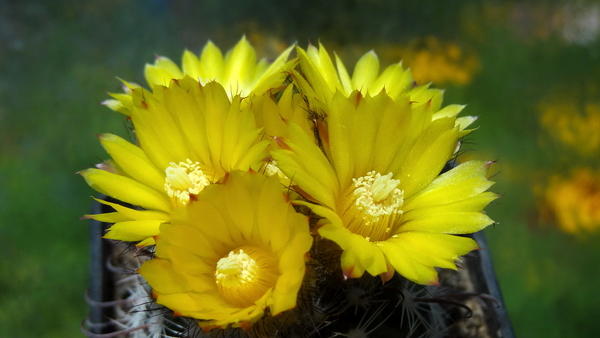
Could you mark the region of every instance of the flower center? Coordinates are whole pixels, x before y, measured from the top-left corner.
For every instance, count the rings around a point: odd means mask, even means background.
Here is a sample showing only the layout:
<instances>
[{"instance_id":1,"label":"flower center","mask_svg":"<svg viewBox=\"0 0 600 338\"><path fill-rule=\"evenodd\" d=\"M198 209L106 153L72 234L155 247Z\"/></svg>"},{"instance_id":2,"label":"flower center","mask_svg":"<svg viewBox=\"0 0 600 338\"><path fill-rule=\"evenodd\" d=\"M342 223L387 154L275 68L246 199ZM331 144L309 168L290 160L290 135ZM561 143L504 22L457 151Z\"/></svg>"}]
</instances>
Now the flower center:
<instances>
[{"instance_id":1,"label":"flower center","mask_svg":"<svg viewBox=\"0 0 600 338\"><path fill-rule=\"evenodd\" d=\"M211 183L200 167L200 163L191 161L189 158L184 162L180 162L178 164L171 162L169 167L165 168L166 176L164 187L168 195L168 196L176 198L178 203L186 206L190 200L190 194L196 195Z\"/></svg>"},{"instance_id":2,"label":"flower center","mask_svg":"<svg viewBox=\"0 0 600 338\"><path fill-rule=\"evenodd\" d=\"M219 291L223 298L232 304L241 307L246 307L251 305L265 294L269 289L274 287L279 275L279 271L277 263L273 256L265 250L257 247L245 246L231 251L226 256L220 259L217 263L215 274L216 283Z\"/></svg>"},{"instance_id":3,"label":"flower center","mask_svg":"<svg viewBox=\"0 0 600 338\"><path fill-rule=\"evenodd\" d=\"M372 171L357 179L353 179L353 184L348 188L344 199L343 216L346 226L354 233L361 235L371 241L377 241L384 240L390 237L392 228L403 212L402 208L404 200L404 191L397 188L401 181L391 178L394 176L391 172L386 175L382 175L376 171Z\"/></svg>"}]
</instances>

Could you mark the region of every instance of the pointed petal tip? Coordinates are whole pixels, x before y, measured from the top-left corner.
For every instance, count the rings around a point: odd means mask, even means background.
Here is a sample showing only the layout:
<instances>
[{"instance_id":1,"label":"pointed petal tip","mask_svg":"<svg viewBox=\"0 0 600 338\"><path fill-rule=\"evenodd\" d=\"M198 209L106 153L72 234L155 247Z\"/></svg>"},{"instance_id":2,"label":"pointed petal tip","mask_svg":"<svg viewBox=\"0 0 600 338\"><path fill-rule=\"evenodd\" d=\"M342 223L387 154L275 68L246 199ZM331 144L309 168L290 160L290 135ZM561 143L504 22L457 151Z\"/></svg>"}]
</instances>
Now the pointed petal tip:
<instances>
[{"instance_id":1,"label":"pointed petal tip","mask_svg":"<svg viewBox=\"0 0 600 338\"><path fill-rule=\"evenodd\" d=\"M252 323L249 321L245 321L241 323L240 322L240 326L244 331L248 332L252 326Z\"/></svg>"},{"instance_id":2,"label":"pointed petal tip","mask_svg":"<svg viewBox=\"0 0 600 338\"><path fill-rule=\"evenodd\" d=\"M204 333L207 333L212 330L218 328L220 328L220 326L216 325L205 325L207 326L202 326L202 331L203 329Z\"/></svg>"},{"instance_id":3,"label":"pointed petal tip","mask_svg":"<svg viewBox=\"0 0 600 338\"><path fill-rule=\"evenodd\" d=\"M287 143L286 143L284 138L282 137L273 136L273 139L277 144L280 148L287 150L292 151L292 150Z\"/></svg>"},{"instance_id":4,"label":"pointed petal tip","mask_svg":"<svg viewBox=\"0 0 600 338\"><path fill-rule=\"evenodd\" d=\"M344 281L345 281L352 277L351 276L354 269L354 267L352 267L347 270L342 270Z\"/></svg>"},{"instance_id":5,"label":"pointed petal tip","mask_svg":"<svg viewBox=\"0 0 600 338\"><path fill-rule=\"evenodd\" d=\"M386 283L387 282L392 279L395 274L395 271L393 270L388 270L388 271L379 275L382 281L382 285Z\"/></svg>"}]
</instances>

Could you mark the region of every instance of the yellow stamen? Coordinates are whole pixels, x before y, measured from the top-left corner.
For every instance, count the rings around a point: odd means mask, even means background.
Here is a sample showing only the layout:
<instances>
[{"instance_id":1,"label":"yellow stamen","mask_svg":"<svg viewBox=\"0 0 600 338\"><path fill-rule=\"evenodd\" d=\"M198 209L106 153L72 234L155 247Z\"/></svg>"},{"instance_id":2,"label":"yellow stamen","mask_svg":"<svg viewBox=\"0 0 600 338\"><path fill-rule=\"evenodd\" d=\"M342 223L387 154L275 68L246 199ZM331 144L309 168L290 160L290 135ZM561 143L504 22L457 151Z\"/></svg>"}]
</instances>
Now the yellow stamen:
<instances>
[{"instance_id":1,"label":"yellow stamen","mask_svg":"<svg viewBox=\"0 0 600 338\"><path fill-rule=\"evenodd\" d=\"M368 224L378 221L380 216L402 213L401 207L403 203L404 192L396 187L400 184L399 180L392 179L392 172L384 176L372 170L367 175L353 180L354 194L356 198L355 206L360 210L364 210L364 214L363 218Z\"/></svg>"},{"instance_id":2,"label":"yellow stamen","mask_svg":"<svg viewBox=\"0 0 600 338\"><path fill-rule=\"evenodd\" d=\"M353 183L346 192L345 202L343 207L345 223L349 230L355 233L363 236L368 240L374 242L387 239L392 229L396 222L403 213L402 208L404 200L404 191L397 188L401 181L391 178L394 176L391 172L386 175L382 175L376 171L372 171L357 179L353 179Z\"/></svg>"},{"instance_id":3,"label":"yellow stamen","mask_svg":"<svg viewBox=\"0 0 600 338\"><path fill-rule=\"evenodd\" d=\"M266 251L257 247L246 246L230 251L227 256L220 259L217 263L215 274L216 283L219 291L223 297L225 299L234 305L242 307L247 307L263 296L268 289L274 287L279 275L279 272L276 260Z\"/></svg>"},{"instance_id":4,"label":"yellow stamen","mask_svg":"<svg viewBox=\"0 0 600 338\"><path fill-rule=\"evenodd\" d=\"M200 168L200 163L191 161L189 158L184 162L180 162L178 164L171 162L169 167L165 168L166 176L164 187L168 195L168 196L176 198L178 203L186 206L190 200L190 194L197 194L207 186L211 184L208 178Z\"/></svg>"}]
</instances>

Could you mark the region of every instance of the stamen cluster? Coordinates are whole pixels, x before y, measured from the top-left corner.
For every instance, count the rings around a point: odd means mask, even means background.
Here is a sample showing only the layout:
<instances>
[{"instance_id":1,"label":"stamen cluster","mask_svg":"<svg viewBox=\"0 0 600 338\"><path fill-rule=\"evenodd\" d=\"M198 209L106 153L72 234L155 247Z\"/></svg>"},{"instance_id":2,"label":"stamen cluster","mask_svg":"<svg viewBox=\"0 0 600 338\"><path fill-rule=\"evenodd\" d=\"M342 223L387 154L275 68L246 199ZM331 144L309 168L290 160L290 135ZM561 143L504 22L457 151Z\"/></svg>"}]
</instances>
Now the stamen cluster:
<instances>
[{"instance_id":1,"label":"stamen cluster","mask_svg":"<svg viewBox=\"0 0 600 338\"><path fill-rule=\"evenodd\" d=\"M165 171L166 175L164 187L169 197L174 197L180 205L184 205L188 204L190 200L190 195L196 195L207 186L211 184L211 182L201 169L201 166L199 162L194 162L188 159L186 161L177 163L171 162L169 167L167 167Z\"/></svg>"},{"instance_id":2,"label":"stamen cluster","mask_svg":"<svg viewBox=\"0 0 600 338\"><path fill-rule=\"evenodd\" d=\"M381 216L397 215L403 212L401 208L404 201L404 192L396 187L400 184L400 181L392 178L393 174L391 172L383 176L379 172L372 171L357 179L353 178L353 194L356 198L355 203L356 208L362 211L364 221L366 226L379 221Z\"/></svg>"}]
</instances>

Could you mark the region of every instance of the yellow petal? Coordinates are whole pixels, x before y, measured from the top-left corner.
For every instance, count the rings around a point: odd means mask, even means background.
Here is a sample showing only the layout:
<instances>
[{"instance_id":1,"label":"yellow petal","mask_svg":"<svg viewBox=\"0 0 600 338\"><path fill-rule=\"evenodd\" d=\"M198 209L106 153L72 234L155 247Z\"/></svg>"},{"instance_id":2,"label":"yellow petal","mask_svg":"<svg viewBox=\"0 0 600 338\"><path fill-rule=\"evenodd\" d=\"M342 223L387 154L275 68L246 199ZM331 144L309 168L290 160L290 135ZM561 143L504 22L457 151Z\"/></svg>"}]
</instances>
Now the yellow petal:
<instances>
[{"instance_id":1,"label":"yellow petal","mask_svg":"<svg viewBox=\"0 0 600 338\"><path fill-rule=\"evenodd\" d=\"M104 238L126 241L138 241L145 240L146 238L158 235L160 232L159 228L163 221L157 220L137 220L135 221L125 221L116 223L108 229L108 231Z\"/></svg>"},{"instance_id":2,"label":"yellow petal","mask_svg":"<svg viewBox=\"0 0 600 338\"><path fill-rule=\"evenodd\" d=\"M469 198L461 199L456 201L443 204L441 203L437 204L434 199L429 200L430 205L414 209L408 209L409 207L404 208L405 212L401 218L405 222L415 219L426 217L437 213L456 212L479 212L492 201L498 198L498 195L490 192L486 192Z\"/></svg>"},{"instance_id":3,"label":"yellow petal","mask_svg":"<svg viewBox=\"0 0 600 338\"><path fill-rule=\"evenodd\" d=\"M140 248L148 246L155 245L156 243L154 238L153 237L149 237L142 241L141 241L138 243L136 245L137 248Z\"/></svg>"},{"instance_id":4,"label":"yellow petal","mask_svg":"<svg viewBox=\"0 0 600 338\"><path fill-rule=\"evenodd\" d=\"M457 119L457 124L459 125L459 129L462 131L466 131L465 129L470 125L475 122L478 118L477 116L466 116L458 118Z\"/></svg>"},{"instance_id":5,"label":"yellow petal","mask_svg":"<svg viewBox=\"0 0 600 338\"><path fill-rule=\"evenodd\" d=\"M195 79L199 79L201 76L200 61L198 57L193 53L186 48L182 57L182 68L184 76L189 76Z\"/></svg>"},{"instance_id":6,"label":"yellow petal","mask_svg":"<svg viewBox=\"0 0 600 338\"><path fill-rule=\"evenodd\" d=\"M313 57L313 61L319 68L321 74L325 80L330 86L332 92L339 87L339 83L338 76L328 52L323 45L319 43L318 55L318 59Z\"/></svg>"},{"instance_id":7,"label":"yellow petal","mask_svg":"<svg viewBox=\"0 0 600 338\"><path fill-rule=\"evenodd\" d=\"M179 245L163 245L161 249L168 256L174 271L185 277L191 288L196 292L202 292L214 289L214 283L215 265L219 258L208 259L197 256Z\"/></svg>"},{"instance_id":8,"label":"yellow petal","mask_svg":"<svg viewBox=\"0 0 600 338\"><path fill-rule=\"evenodd\" d=\"M199 76L204 84L214 80L224 81L225 71L225 65L223 56L221 50L213 43L209 40L203 49L200 59L200 68L201 70Z\"/></svg>"},{"instance_id":9,"label":"yellow petal","mask_svg":"<svg viewBox=\"0 0 600 338\"><path fill-rule=\"evenodd\" d=\"M344 251L353 252L360 264L361 268L367 271L374 276L381 274L387 271L387 265L382 251L378 248L377 244L371 242L359 235L351 234L350 239L350 248ZM344 261L344 256L342 256L342 266L347 265ZM356 278L357 271L354 272L353 278Z\"/></svg>"},{"instance_id":10,"label":"yellow petal","mask_svg":"<svg viewBox=\"0 0 600 338\"><path fill-rule=\"evenodd\" d=\"M142 147L148 156L159 169L167 168L172 161L177 163L190 157L190 152L188 149L188 145L172 114L177 114L177 111L173 112L169 111L161 101L152 94L140 89L133 91L134 107L131 117L136 129L136 134ZM164 87L155 87L154 91L164 97L164 92L169 90Z\"/></svg>"},{"instance_id":11,"label":"yellow petal","mask_svg":"<svg viewBox=\"0 0 600 338\"><path fill-rule=\"evenodd\" d=\"M437 112L440 108L442 102L443 96L443 91L438 89L433 88L429 88L429 84L426 85L415 87L406 93L410 96L411 101L415 102L416 107L417 106L425 104L430 105L432 111Z\"/></svg>"},{"instance_id":12,"label":"yellow petal","mask_svg":"<svg viewBox=\"0 0 600 338\"><path fill-rule=\"evenodd\" d=\"M260 77L257 80L256 87L260 93L264 92L271 88L262 88L269 83L273 83L273 75L279 74L284 75L284 71L292 67L294 65L291 63L287 64L287 60L294 47L295 46L289 46L284 52L279 55L275 61L273 61Z\"/></svg>"},{"instance_id":13,"label":"yellow petal","mask_svg":"<svg viewBox=\"0 0 600 338\"><path fill-rule=\"evenodd\" d=\"M272 231L277 228L286 228L286 235L280 235L283 243L287 242L289 231L289 227L278 227L277 224L286 224L287 211L289 207L282 197L278 179L274 178L270 178L261 185L252 189L253 193L256 194L256 205L255 210L257 223L265 225L260 227L259 228L258 238L260 238L264 243L271 242ZM272 250L275 252L278 250Z\"/></svg>"},{"instance_id":14,"label":"yellow petal","mask_svg":"<svg viewBox=\"0 0 600 338\"><path fill-rule=\"evenodd\" d=\"M129 116L130 114L130 110L119 100L114 100L110 99L102 102L102 104L106 106L110 109L114 111L116 111L124 115Z\"/></svg>"},{"instance_id":15,"label":"yellow petal","mask_svg":"<svg viewBox=\"0 0 600 338\"><path fill-rule=\"evenodd\" d=\"M381 93L373 99L382 101L379 122L375 140L373 144L373 156L372 169L383 174L391 171L390 165L397 157L406 156L407 150L414 141L410 136L410 131L413 127L413 120L410 111L410 102L405 98L397 99L393 101L387 97L386 93ZM400 152L403 148L407 148Z\"/></svg>"},{"instance_id":16,"label":"yellow petal","mask_svg":"<svg viewBox=\"0 0 600 338\"><path fill-rule=\"evenodd\" d=\"M215 196L209 193L213 186L208 186L199 197L204 199L191 204L189 208L190 214L189 218L192 224L211 224L211 226L197 227L198 230L211 237L215 240L231 247L235 244L234 239L231 238L230 229L230 225L227 224L223 218L222 214L217 210L213 204L207 201L212 196Z\"/></svg>"},{"instance_id":17,"label":"yellow petal","mask_svg":"<svg viewBox=\"0 0 600 338\"><path fill-rule=\"evenodd\" d=\"M172 263L166 260L156 258L145 262L138 271L155 290L160 293L171 294L187 292L191 290L191 288L183 277L175 272L173 268Z\"/></svg>"},{"instance_id":18,"label":"yellow petal","mask_svg":"<svg viewBox=\"0 0 600 338\"><path fill-rule=\"evenodd\" d=\"M217 243L209 241L199 230L196 226L177 224L175 225L169 226L161 232L161 241L165 241L167 246L174 245L182 247L189 251L190 253L199 257L204 257L212 259L216 259L220 258L220 254L215 249L215 247L219 249L221 248ZM157 246L157 255L160 257L166 257L158 253L161 246Z\"/></svg>"},{"instance_id":19,"label":"yellow petal","mask_svg":"<svg viewBox=\"0 0 600 338\"><path fill-rule=\"evenodd\" d=\"M135 210L121 205L117 203L114 203L94 198L98 202L110 206L114 209L121 215L129 220L160 220L164 221L169 220L170 217L168 213L158 211L150 210Z\"/></svg>"},{"instance_id":20,"label":"yellow petal","mask_svg":"<svg viewBox=\"0 0 600 338\"><path fill-rule=\"evenodd\" d=\"M379 74L379 61L377 56L374 51L370 51L362 56L357 63L352 76L352 87L365 92L366 93L368 88L371 86ZM379 93L370 92L371 96Z\"/></svg>"},{"instance_id":21,"label":"yellow petal","mask_svg":"<svg viewBox=\"0 0 600 338\"><path fill-rule=\"evenodd\" d=\"M388 94L391 98L395 99L408 88L412 88L413 79L409 70L403 68L401 62L387 67L371 86L369 92L373 95L379 94L381 90L385 89Z\"/></svg>"},{"instance_id":22,"label":"yellow petal","mask_svg":"<svg viewBox=\"0 0 600 338\"><path fill-rule=\"evenodd\" d=\"M313 241L309 233L307 227L306 232L298 233L296 235L293 239L287 243L286 248L279 260L279 267L280 271L285 271L286 269L295 267L297 268L304 265L304 255L309 251Z\"/></svg>"},{"instance_id":23,"label":"yellow petal","mask_svg":"<svg viewBox=\"0 0 600 338\"><path fill-rule=\"evenodd\" d=\"M479 177L473 177L460 182L443 186L436 189L432 189L426 188L416 196L406 201L404 205L404 210L410 210L429 206L446 204L470 198L483 192L493 185L494 183L481 176Z\"/></svg>"},{"instance_id":24,"label":"yellow petal","mask_svg":"<svg viewBox=\"0 0 600 338\"><path fill-rule=\"evenodd\" d=\"M240 93L243 88L240 85L248 82L254 75L256 60L256 55L254 50L244 36L236 45L233 50L227 53L225 60L225 67L224 84L228 90L230 90L234 95Z\"/></svg>"},{"instance_id":25,"label":"yellow petal","mask_svg":"<svg viewBox=\"0 0 600 338\"><path fill-rule=\"evenodd\" d=\"M404 191L407 198L424 188L436 178L443 167L453 153L456 148L458 135L458 129L449 129L454 127L454 121L450 119L439 119L432 122L430 127L422 134L409 154L402 167L402 171L394 178L401 180L401 187Z\"/></svg>"},{"instance_id":26,"label":"yellow petal","mask_svg":"<svg viewBox=\"0 0 600 338\"><path fill-rule=\"evenodd\" d=\"M358 278L362 276L365 271L365 267L361 263L357 251L349 250L344 250L340 258L342 271L345 278Z\"/></svg>"},{"instance_id":27,"label":"yellow petal","mask_svg":"<svg viewBox=\"0 0 600 338\"><path fill-rule=\"evenodd\" d=\"M188 77L186 77L180 81L171 83L168 89L164 91L164 105L171 114L178 128L182 131L185 138L191 149L195 152L196 156L191 156L199 159L201 163L211 163L210 151L208 147L208 142L206 134L206 124L204 118L204 109L210 109L210 107L200 107L195 98L201 95L197 90L199 85L196 81Z\"/></svg>"},{"instance_id":28,"label":"yellow petal","mask_svg":"<svg viewBox=\"0 0 600 338\"><path fill-rule=\"evenodd\" d=\"M274 150L272 153L273 158L277 161L279 167L292 181L300 186L311 196L323 204L333 209L335 202L334 196L338 193L339 188L336 175L330 163L320 150L304 132L301 128L292 123L289 126L290 141L286 143L292 151L282 149Z\"/></svg>"},{"instance_id":29,"label":"yellow petal","mask_svg":"<svg viewBox=\"0 0 600 338\"><path fill-rule=\"evenodd\" d=\"M329 143L332 162L340 182L349 184L355 172L354 165L354 155L358 153L352 148L350 132L350 126L352 126L352 115L356 115L355 112L356 107L353 106L345 96L340 93L336 93L333 98L331 104L331 111L328 120ZM340 189L345 189L345 186L341 186Z\"/></svg>"},{"instance_id":30,"label":"yellow petal","mask_svg":"<svg viewBox=\"0 0 600 338\"><path fill-rule=\"evenodd\" d=\"M465 237L441 234L437 234L416 232L406 232L398 235L395 239L389 241L395 244L410 248L411 256L420 263L424 265L453 269L456 270L456 266L455 262L462 256L473 250L477 249L479 246L473 239Z\"/></svg>"},{"instance_id":31,"label":"yellow petal","mask_svg":"<svg viewBox=\"0 0 600 338\"><path fill-rule=\"evenodd\" d=\"M485 177L492 162L474 160L463 163L443 174L439 176L434 180L424 189L415 196L426 193L433 190L460 183L474 177Z\"/></svg>"},{"instance_id":32,"label":"yellow petal","mask_svg":"<svg viewBox=\"0 0 600 338\"><path fill-rule=\"evenodd\" d=\"M165 174L153 164L142 149L113 134L101 134L99 138L103 146L112 158L123 171L140 182L159 191L164 191Z\"/></svg>"},{"instance_id":33,"label":"yellow petal","mask_svg":"<svg viewBox=\"0 0 600 338\"><path fill-rule=\"evenodd\" d=\"M438 281L437 273L433 266L426 266L413 259L402 245L397 245L394 243L385 241L387 242L380 242L379 246L384 253L391 266L402 276L418 284L434 284Z\"/></svg>"},{"instance_id":34,"label":"yellow petal","mask_svg":"<svg viewBox=\"0 0 600 338\"><path fill-rule=\"evenodd\" d=\"M109 212L111 213L95 214L88 214L84 215L85 220L86 219L93 219L101 222L112 223L127 221L131 220L130 218L126 217L120 213L116 212Z\"/></svg>"},{"instance_id":35,"label":"yellow petal","mask_svg":"<svg viewBox=\"0 0 600 338\"><path fill-rule=\"evenodd\" d=\"M300 68L308 80L309 78L310 84L304 81L304 85L300 85L305 94L309 94L306 90L314 88L315 92L310 95L306 95L311 99L315 99L314 95L318 95L319 98L326 102L335 91L335 82L331 83L327 82L324 76L327 75L322 72L320 64L322 61L319 57L319 52L316 47L310 45L306 51L299 47L296 48L299 60ZM297 75L295 79L301 79L305 81L302 75Z\"/></svg>"},{"instance_id":36,"label":"yellow petal","mask_svg":"<svg viewBox=\"0 0 600 338\"><path fill-rule=\"evenodd\" d=\"M445 212L424 216L420 218L411 220L402 224L399 228L401 232L414 231L447 234L469 234L481 230L487 226L494 223L487 215L479 212Z\"/></svg>"},{"instance_id":37,"label":"yellow petal","mask_svg":"<svg viewBox=\"0 0 600 338\"><path fill-rule=\"evenodd\" d=\"M252 233L255 222L255 204L253 203L253 199L247 186L243 180L248 176L244 177L237 175L231 175L228 179L227 185L224 185L223 194L228 197L222 201L227 211L224 213L230 216L237 229L244 238L252 238Z\"/></svg>"},{"instance_id":38,"label":"yellow petal","mask_svg":"<svg viewBox=\"0 0 600 338\"><path fill-rule=\"evenodd\" d=\"M179 79L183 77L183 74L179 68L174 62L169 59L165 57L158 56L156 59L155 64L153 65L146 64L145 71L144 71L146 80L150 87L156 84L166 86L170 83L172 79Z\"/></svg>"},{"instance_id":39,"label":"yellow petal","mask_svg":"<svg viewBox=\"0 0 600 338\"><path fill-rule=\"evenodd\" d=\"M338 56L338 55L334 53L335 56L337 69L341 85L342 85L343 89L342 94L347 95L354 90L351 79L347 71L345 66L342 61Z\"/></svg>"},{"instance_id":40,"label":"yellow petal","mask_svg":"<svg viewBox=\"0 0 600 338\"><path fill-rule=\"evenodd\" d=\"M87 169L80 172L90 186L100 192L124 202L140 206L144 208L169 212L171 208L171 203L167 200L166 196L159 193L153 189L132 179L97 169Z\"/></svg>"},{"instance_id":41,"label":"yellow petal","mask_svg":"<svg viewBox=\"0 0 600 338\"><path fill-rule=\"evenodd\" d=\"M432 115L434 120L436 119L450 117L454 117L456 116L464 109L465 105L459 105L453 104L455 105L450 105L445 107ZM463 129L462 127L461 130Z\"/></svg>"},{"instance_id":42,"label":"yellow petal","mask_svg":"<svg viewBox=\"0 0 600 338\"><path fill-rule=\"evenodd\" d=\"M286 310L292 309L296 306L297 298L297 294L302 282L302 279L304 275L304 267L302 267L302 271L288 271L280 276L273 292L273 298L277 300L270 306L271 314L274 316Z\"/></svg>"},{"instance_id":43,"label":"yellow petal","mask_svg":"<svg viewBox=\"0 0 600 338\"><path fill-rule=\"evenodd\" d=\"M204 107L205 123L206 123L205 127L210 150L213 163L221 163L221 157L223 142L223 133L225 125L225 121L232 104L229 101L227 94L222 86L216 82L212 82L207 84L204 88L205 108ZM239 105L239 96L235 100L237 101L236 105Z\"/></svg>"}]
</instances>

